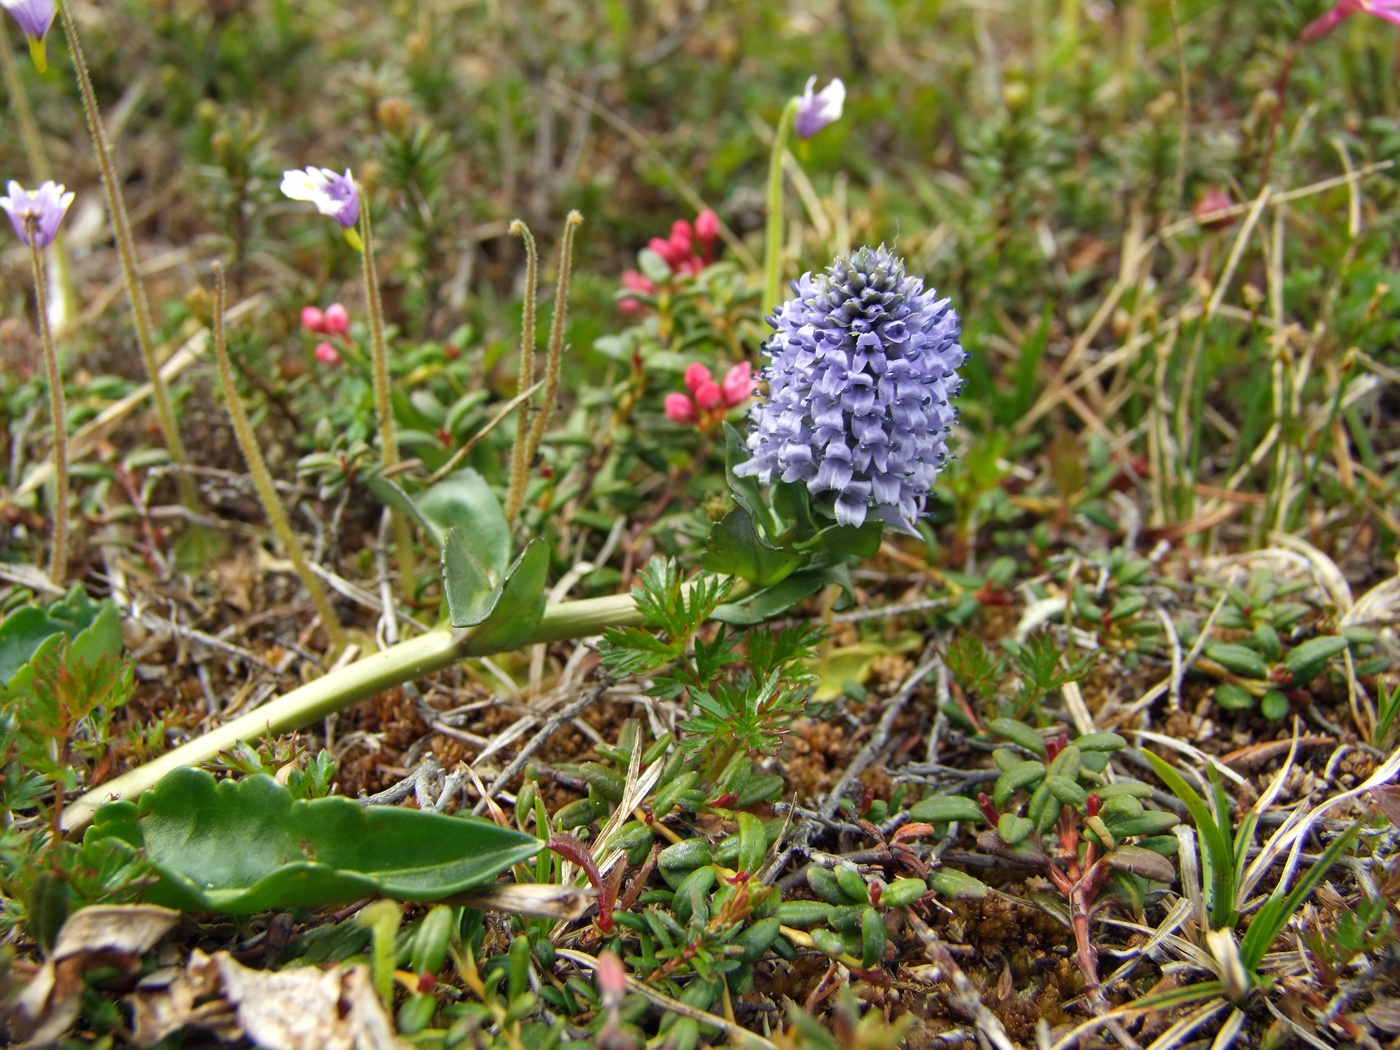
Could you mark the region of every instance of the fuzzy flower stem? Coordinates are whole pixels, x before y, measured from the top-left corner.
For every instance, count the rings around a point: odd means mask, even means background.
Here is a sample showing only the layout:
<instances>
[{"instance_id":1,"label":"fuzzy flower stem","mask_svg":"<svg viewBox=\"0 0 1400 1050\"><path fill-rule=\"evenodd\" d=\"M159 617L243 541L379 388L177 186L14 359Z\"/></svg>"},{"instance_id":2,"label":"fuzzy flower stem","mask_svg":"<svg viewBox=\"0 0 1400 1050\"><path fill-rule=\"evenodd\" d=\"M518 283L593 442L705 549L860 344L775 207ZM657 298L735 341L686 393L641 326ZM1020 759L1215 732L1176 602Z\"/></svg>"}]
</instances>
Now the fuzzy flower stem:
<instances>
[{"instance_id":1,"label":"fuzzy flower stem","mask_svg":"<svg viewBox=\"0 0 1400 1050\"><path fill-rule=\"evenodd\" d=\"M520 369L518 387L522 391L527 390L534 384L534 368L537 288L538 282L538 253L535 239L525 222L517 219L510 224L509 232L522 238L526 252L526 277L524 295ZM528 452L530 427L528 401L522 403L517 421L516 435L512 448L510 480L505 509L506 521L514 524L523 502L531 458Z\"/></svg>"},{"instance_id":2,"label":"fuzzy flower stem","mask_svg":"<svg viewBox=\"0 0 1400 1050\"><path fill-rule=\"evenodd\" d=\"M525 458L527 466L533 463L544 434L557 394L560 378L567 297L571 274L573 242L575 230L584 220L576 209L567 215L560 251L560 264L548 351L545 384L541 407L532 424Z\"/></svg>"},{"instance_id":3,"label":"fuzzy flower stem","mask_svg":"<svg viewBox=\"0 0 1400 1050\"><path fill-rule=\"evenodd\" d=\"M65 401L56 352L48 320L48 307L44 269L37 219L31 216L26 222L35 289L36 307L44 354L50 398L50 408L53 425L53 450L55 487L53 541L49 574L52 581L61 586L66 576L67 550L67 529L69 509L69 488Z\"/></svg>"},{"instance_id":4,"label":"fuzzy flower stem","mask_svg":"<svg viewBox=\"0 0 1400 1050\"><path fill-rule=\"evenodd\" d=\"M342 652L347 644L346 635L321 582L311 571L300 540L290 526L259 445L237 391L228 354L225 329L226 289L222 264L214 262L215 288L213 328L215 352L225 400L240 448L248 465L255 488L272 528L299 578L307 589L336 654Z\"/></svg>"},{"instance_id":5,"label":"fuzzy flower stem","mask_svg":"<svg viewBox=\"0 0 1400 1050\"><path fill-rule=\"evenodd\" d=\"M766 229L764 269L765 275L762 314L767 317L779 304L781 293L781 253L783 208L782 169L786 145L800 101L793 97L784 107L774 137L770 158L767 197L768 212Z\"/></svg>"},{"instance_id":6,"label":"fuzzy flower stem","mask_svg":"<svg viewBox=\"0 0 1400 1050\"><path fill-rule=\"evenodd\" d=\"M370 201L366 198L360 208L361 248L367 312L370 330L373 385L383 468L387 474L400 462L390 391L390 379L385 341L382 305L372 234ZM391 521L400 576L400 593L405 601L411 602L415 596L416 572L411 533L407 519L401 512L391 509Z\"/></svg>"},{"instance_id":7,"label":"fuzzy flower stem","mask_svg":"<svg viewBox=\"0 0 1400 1050\"><path fill-rule=\"evenodd\" d=\"M138 344L152 389L152 396L158 420L171 460L180 468L187 463L187 455L173 412L154 346L149 304L139 272L136 252L126 208L91 79L83 54L75 25L66 3L60 0L57 7L72 56L86 120L101 173L128 294ZM198 498L193 478L187 471L181 470L176 474L182 501L188 510L197 510Z\"/></svg>"}]
</instances>

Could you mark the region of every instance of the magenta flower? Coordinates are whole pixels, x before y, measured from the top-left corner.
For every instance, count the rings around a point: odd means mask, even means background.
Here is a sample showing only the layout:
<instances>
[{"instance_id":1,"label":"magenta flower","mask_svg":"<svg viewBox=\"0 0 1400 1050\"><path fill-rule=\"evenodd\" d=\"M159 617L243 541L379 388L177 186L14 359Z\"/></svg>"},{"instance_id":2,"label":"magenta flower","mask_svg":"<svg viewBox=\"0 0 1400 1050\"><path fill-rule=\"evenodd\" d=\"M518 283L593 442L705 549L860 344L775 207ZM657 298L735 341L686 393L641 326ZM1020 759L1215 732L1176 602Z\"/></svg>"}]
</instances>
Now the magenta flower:
<instances>
[{"instance_id":1,"label":"magenta flower","mask_svg":"<svg viewBox=\"0 0 1400 1050\"><path fill-rule=\"evenodd\" d=\"M45 72L47 67L45 46L46 36L55 17L56 10L54 0L0 0L0 5L12 15L28 39L31 55L40 74Z\"/></svg>"},{"instance_id":2,"label":"magenta flower","mask_svg":"<svg viewBox=\"0 0 1400 1050\"><path fill-rule=\"evenodd\" d=\"M46 181L35 191L28 191L11 179L7 184L8 196L0 198L0 207L6 212L15 231L25 244L31 244L30 225L32 220L34 228L34 246L45 248L53 241L59 225L74 198L74 193L65 191L64 185Z\"/></svg>"},{"instance_id":3,"label":"magenta flower","mask_svg":"<svg viewBox=\"0 0 1400 1050\"><path fill-rule=\"evenodd\" d=\"M664 410L667 417L673 422L681 424L694 423L698 417L695 404L686 394L676 393L670 393L664 400Z\"/></svg>"},{"instance_id":4,"label":"magenta flower","mask_svg":"<svg viewBox=\"0 0 1400 1050\"><path fill-rule=\"evenodd\" d=\"M1301 43L1310 43L1324 36L1353 13L1365 13L1374 15L1400 26L1400 0L1339 0L1335 7L1304 28L1299 37Z\"/></svg>"},{"instance_id":5,"label":"magenta flower","mask_svg":"<svg viewBox=\"0 0 1400 1050\"><path fill-rule=\"evenodd\" d=\"M315 356L318 362L329 367L334 367L342 364L342 357L333 345L328 342L321 342L315 349Z\"/></svg>"},{"instance_id":6,"label":"magenta flower","mask_svg":"<svg viewBox=\"0 0 1400 1050\"><path fill-rule=\"evenodd\" d=\"M817 78L813 75L808 81L803 95L797 98L798 108L794 118L793 128L799 137L806 139L841 117L846 93L843 82L836 77L820 92L814 94L813 89Z\"/></svg>"}]
</instances>

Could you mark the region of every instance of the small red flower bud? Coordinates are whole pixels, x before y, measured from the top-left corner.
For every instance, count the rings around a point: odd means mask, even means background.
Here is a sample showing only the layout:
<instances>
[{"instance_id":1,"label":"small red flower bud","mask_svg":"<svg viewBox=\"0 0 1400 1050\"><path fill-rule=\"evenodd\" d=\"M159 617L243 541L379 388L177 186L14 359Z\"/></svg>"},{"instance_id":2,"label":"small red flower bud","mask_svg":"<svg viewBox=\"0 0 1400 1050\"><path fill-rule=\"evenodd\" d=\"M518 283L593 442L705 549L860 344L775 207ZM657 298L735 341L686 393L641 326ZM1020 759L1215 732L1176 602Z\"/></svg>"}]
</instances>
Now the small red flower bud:
<instances>
[{"instance_id":1,"label":"small red flower bud","mask_svg":"<svg viewBox=\"0 0 1400 1050\"><path fill-rule=\"evenodd\" d=\"M712 374L709 368L698 362L693 362L688 367L684 376L685 384L692 394L696 394L699 388L705 383L712 381Z\"/></svg>"},{"instance_id":2,"label":"small red flower bud","mask_svg":"<svg viewBox=\"0 0 1400 1050\"><path fill-rule=\"evenodd\" d=\"M710 209L706 209L697 216L694 225L694 231L697 238L706 245L712 243L718 235L719 229L719 221L715 212Z\"/></svg>"},{"instance_id":3,"label":"small red flower bud","mask_svg":"<svg viewBox=\"0 0 1400 1050\"><path fill-rule=\"evenodd\" d=\"M1101 798L1097 792L1091 792L1086 799L1085 811L1087 816L1092 817L1098 816L1102 807L1102 802Z\"/></svg>"},{"instance_id":4,"label":"small red flower bud","mask_svg":"<svg viewBox=\"0 0 1400 1050\"><path fill-rule=\"evenodd\" d=\"M1228 192L1217 186L1212 186L1199 198L1193 209L1193 216L1204 229L1219 230L1227 228L1235 223L1237 216L1217 214L1232 207L1234 203Z\"/></svg>"},{"instance_id":5,"label":"small red flower bud","mask_svg":"<svg viewBox=\"0 0 1400 1050\"><path fill-rule=\"evenodd\" d=\"M301 324L305 330L315 333L322 333L327 331L325 325L325 316L321 310L314 306L305 306L301 312Z\"/></svg>"},{"instance_id":6,"label":"small red flower bud","mask_svg":"<svg viewBox=\"0 0 1400 1050\"><path fill-rule=\"evenodd\" d=\"M702 410L709 412L713 412L723 407L725 403L724 396L719 385L708 379L695 390L695 401Z\"/></svg>"},{"instance_id":7,"label":"small red flower bud","mask_svg":"<svg viewBox=\"0 0 1400 1050\"><path fill-rule=\"evenodd\" d=\"M673 393L667 395L664 401L664 410L667 418L676 423L683 424L693 423L697 417L696 407L694 402L684 394Z\"/></svg>"},{"instance_id":8,"label":"small red flower bud","mask_svg":"<svg viewBox=\"0 0 1400 1050\"><path fill-rule=\"evenodd\" d=\"M757 382L753 377L750 363L745 361L733 366L726 374L721 386L725 404L732 407L747 399L756 387Z\"/></svg>"},{"instance_id":9,"label":"small red flower bud","mask_svg":"<svg viewBox=\"0 0 1400 1050\"><path fill-rule=\"evenodd\" d=\"M999 822L1000 818L1000 814L991 800L985 792L978 792L977 801L982 810L983 814L994 828Z\"/></svg>"},{"instance_id":10,"label":"small red flower bud","mask_svg":"<svg viewBox=\"0 0 1400 1050\"><path fill-rule=\"evenodd\" d=\"M322 342L315 348L315 358L323 365L334 367L342 364L342 357L335 347L328 342Z\"/></svg>"},{"instance_id":11,"label":"small red flower bud","mask_svg":"<svg viewBox=\"0 0 1400 1050\"><path fill-rule=\"evenodd\" d=\"M347 309L341 303L335 303L326 309L324 316L325 330L333 334L344 334L348 331L349 319Z\"/></svg>"}]
</instances>

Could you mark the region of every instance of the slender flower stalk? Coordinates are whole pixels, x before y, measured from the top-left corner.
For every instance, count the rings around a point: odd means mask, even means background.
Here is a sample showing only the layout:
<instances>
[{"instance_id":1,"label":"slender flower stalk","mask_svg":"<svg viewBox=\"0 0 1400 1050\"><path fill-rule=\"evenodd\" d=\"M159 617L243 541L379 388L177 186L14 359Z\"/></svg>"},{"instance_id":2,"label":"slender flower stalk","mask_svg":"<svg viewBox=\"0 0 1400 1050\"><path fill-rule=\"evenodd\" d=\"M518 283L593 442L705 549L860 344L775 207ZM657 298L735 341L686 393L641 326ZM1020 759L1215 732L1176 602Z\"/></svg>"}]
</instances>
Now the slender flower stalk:
<instances>
[{"instance_id":1,"label":"slender flower stalk","mask_svg":"<svg viewBox=\"0 0 1400 1050\"><path fill-rule=\"evenodd\" d=\"M226 287L222 264L214 262L215 288L213 328L216 357L225 400L238 442L248 465L255 488L272 528L299 578L306 587L329 638L333 652L337 654L346 649L347 637L321 582L311 570L300 540L291 527L279 498L259 445L237 391L228 354L225 329Z\"/></svg>"},{"instance_id":2,"label":"slender flower stalk","mask_svg":"<svg viewBox=\"0 0 1400 1050\"><path fill-rule=\"evenodd\" d=\"M517 219L510 224L509 232L522 238L526 252L526 275L524 295L520 366L518 388L522 392L529 390L534 382L534 368L537 288L538 284L538 250L533 234L522 220ZM510 478L505 509L506 521L514 523L522 505L531 461L526 453L529 437L529 404L528 399L520 405L515 439L512 448Z\"/></svg>"},{"instance_id":3,"label":"slender flower stalk","mask_svg":"<svg viewBox=\"0 0 1400 1050\"><path fill-rule=\"evenodd\" d=\"M367 311L370 330L373 384L381 447L382 465L387 474L400 462L390 390L390 379L385 341L382 302L375 258L369 205L359 208L360 236ZM400 576L400 592L404 600L411 603L416 595L416 568L411 534L407 518L399 511L391 509L391 521Z\"/></svg>"},{"instance_id":4,"label":"slender flower stalk","mask_svg":"<svg viewBox=\"0 0 1400 1050\"><path fill-rule=\"evenodd\" d=\"M34 191L25 191L17 182L9 181L6 196L0 198L0 208L7 213L16 232L29 247L34 279L36 306L45 360L54 435L54 465L55 487L53 537L49 577L60 586L66 576L69 491L65 403L57 357L49 323L43 250L52 243L58 227L75 195L49 180Z\"/></svg>"},{"instance_id":5,"label":"slender flower stalk","mask_svg":"<svg viewBox=\"0 0 1400 1050\"><path fill-rule=\"evenodd\" d=\"M0 19L0 67L10 104L14 112L26 158L34 181L43 182L51 179L52 175L45 148L36 123L24 80L12 55L9 34L3 19ZM64 242L60 237L51 247L57 274L62 312L58 315L65 318L75 315L78 307L77 291L73 279L70 258Z\"/></svg>"},{"instance_id":6,"label":"slender flower stalk","mask_svg":"<svg viewBox=\"0 0 1400 1050\"><path fill-rule=\"evenodd\" d=\"M138 344L151 386L153 403L170 458L180 468L187 463L186 451L176 422L155 350L149 304L138 269L137 255L126 208L91 79L83 54L75 25L66 3L58 2L57 8L70 49L83 103L86 120L101 173L129 299ZM188 510L196 510L198 497L193 477L181 468L177 476L182 501Z\"/></svg>"},{"instance_id":7,"label":"slender flower stalk","mask_svg":"<svg viewBox=\"0 0 1400 1050\"><path fill-rule=\"evenodd\" d=\"M574 209L567 216L560 249L559 271L546 367L546 376L541 408L532 424L525 461L527 465L533 463L544 434L558 392L563 348L563 334L569 285L571 274L573 241L576 228L583 223L582 215Z\"/></svg>"},{"instance_id":8,"label":"slender flower stalk","mask_svg":"<svg viewBox=\"0 0 1400 1050\"><path fill-rule=\"evenodd\" d=\"M781 252L783 205L782 182L782 167L790 131L795 130L800 138L809 138L841 116L845 98L845 86L839 78L835 78L822 91L814 93L816 76L808 79L803 95L791 98L782 112L774 137L770 160L767 194L768 213L765 240L765 278L762 310L765 317L779 305L781 293Z\"/></svg>"}]
</instances>

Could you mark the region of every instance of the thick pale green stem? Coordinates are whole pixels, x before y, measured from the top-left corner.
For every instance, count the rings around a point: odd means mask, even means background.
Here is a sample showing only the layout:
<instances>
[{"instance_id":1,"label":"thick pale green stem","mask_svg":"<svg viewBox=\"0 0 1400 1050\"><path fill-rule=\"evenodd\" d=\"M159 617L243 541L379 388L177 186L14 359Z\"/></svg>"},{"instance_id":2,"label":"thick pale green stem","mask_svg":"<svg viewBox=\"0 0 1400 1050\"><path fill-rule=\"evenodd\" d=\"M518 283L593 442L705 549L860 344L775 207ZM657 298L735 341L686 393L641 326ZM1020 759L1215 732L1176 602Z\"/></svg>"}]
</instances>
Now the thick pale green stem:
<instances>
[{"instance_id":1,"label":"thick pale green stem","mask_svg":"<svg viewBox=\"0 0 1400 1050\"><path fill-rule=\"evenodd\" d=\"M226 403L238 442L248 465L255 488L273 530L310 596L330 640L332 649L338 655L347 645L346 635L321 582L310 569L300 540L291 527L277 493L258 442L238 394L227 350L224 318L226 293L222 266L215 262L215 296L213 326L216 356Z\"/></svg>"},{"instance_id":2,"label":"thick pale green stem","mask_svg":"<svg viewBox=\"0 0 1400 1050\"><path fill-rule=\"evenodd\" d=\"M790 130L798 108L798 100L793 97L785 106L776 129L771 152L767 196L768 211L765 244L763 313L765 317L776 308L781 300L781 266L783 206L782 177L783 159Z\"/></svg>"},{"instance_id":3,"label":"thick pale green stem","mask_svg":"<svg viewBox=\"0 0 1400 1050\"><path fill-rule=\"evenodd\" d=\"M65 2L59 2L57 7L70 49L83 102L84 113L100 169L133 317L138 344L152 389L152 395L160 427L172 461L182 467L187 461L186 451L174 416L155 352L149 306L138 270L136 253L128 216L92 83L81 48L75 25ZM182 469L177 476L182 501L190 511L197 509L197 493L193 477Z\"/></svg>"},{"instance_id":4,"label":"thick pale green stem","mask_svg":"<svg viewBox=\"0 0 1400 1050\"><path fill-rule=\"evenodd\" d=\"M489 655L489 647L474 648L471 629L453 630L444 626L329 673L154 760L93 789L70 803L63 813L63 829L73 831L89 823L97 807L113 798L134 798L174 768L205 763L237 743L302 728L357 701L437 671L468 657ZM565 603L547 609L529 644L596 635L609 626L638 625L646 621L630 594Z\"/></svg>"},{"instance_id":5,"label":"thick pale green stem","mask_svg":"<svg viewBox=\"0 0 1400 1050\"><path fill-rule=\"evenodd\" d=\"M35 287L35 298L47 374L53 430L53 449L55 488L53 538L50 567L50 577L53 583L62 586L66 575L67 547L67 528L69 509L69 491L65 401L56 353L48 318L48 308L42 250L38 243L38 221L31 216L26 222Z\"/></svg>"},{"instance_id":6,"label":"thick pale green stem","mask_svg":"<svg viewBox=\"0 0 1400 1050\"><path fill-rule=\"evenodd\" d=\"M392 405L381 299L373 244L369 199L361 201L361 248L368 320L370 328L373 386L381 447L382 463L387 474L400 462ZM412 602L416 591L416 569L409 524L405 516L392 508L390 513L400 577L400 592L406 602Z\"/></svg>"}]
</instances>

